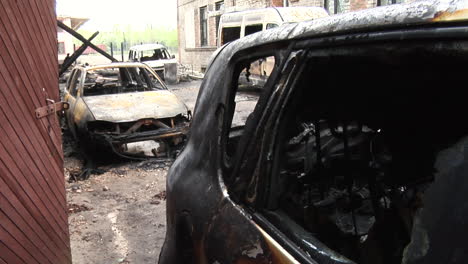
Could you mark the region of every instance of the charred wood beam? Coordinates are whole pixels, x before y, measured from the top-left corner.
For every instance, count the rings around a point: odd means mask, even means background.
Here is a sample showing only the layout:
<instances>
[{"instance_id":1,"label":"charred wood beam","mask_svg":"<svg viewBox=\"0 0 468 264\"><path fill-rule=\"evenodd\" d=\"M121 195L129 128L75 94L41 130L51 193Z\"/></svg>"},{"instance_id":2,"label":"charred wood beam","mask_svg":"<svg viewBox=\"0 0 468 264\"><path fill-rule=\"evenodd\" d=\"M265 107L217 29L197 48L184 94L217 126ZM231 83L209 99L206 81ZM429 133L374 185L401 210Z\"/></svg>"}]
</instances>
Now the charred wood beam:
<instances>
[{"instance_id":1,"label":"charred wood beam","mask_svg":"<svg viewBox=\"0 0 468 264\"><path fill-rule=\"evenodd\" d=\"M103 50L96 46L74 30L70 28L62 22L58 20L57 21L57 25L64 30L87 45L95 50L99 53L101 54L112 61L112 62L116 62L119 60L117 60L113 57Z\"/></svg>"},{"instance_id":2,"label":"charred wood beam","mask_svg":"<svg viewBox=\"0 0 468 264\"><path fill-rule=\"evenodd\" d=\"M86 49L86 48L90 46L86 43L83 43L82 46L73 53L72 56L69 57L65 59L60 70L59 75L60 77L76 60ZM90 43L99 33L98 31L94 33L88 40Z\"/></svg>"}]
</instances>

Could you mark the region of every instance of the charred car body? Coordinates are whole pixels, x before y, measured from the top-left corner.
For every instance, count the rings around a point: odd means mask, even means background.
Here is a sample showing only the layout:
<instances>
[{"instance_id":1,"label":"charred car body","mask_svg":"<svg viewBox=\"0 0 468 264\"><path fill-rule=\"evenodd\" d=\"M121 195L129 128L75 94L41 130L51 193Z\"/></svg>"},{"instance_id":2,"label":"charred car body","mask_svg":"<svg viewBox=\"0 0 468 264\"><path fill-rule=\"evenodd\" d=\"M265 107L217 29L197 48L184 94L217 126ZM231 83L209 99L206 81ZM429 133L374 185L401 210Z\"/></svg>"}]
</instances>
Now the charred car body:
<instances>
[{"instance_id":1,"label":"charred car body","mask_svg":"<svg viewBox=\"0 0 468 264\"><path fill-rule=\"evenodd\" d=\"M167 182L167 232L159 263L331 263L417 264L465 263L468 258L467 228L468 206L466 195L468 189L467 122L456 117L465 112L466 99L463 88L468 57L468 12L466 1L425 1L372 9L286 26L252 35L222 47L214 57L205 75L195 109L191 132L187 144L169 171ZM266 57L274 57L275 65L250 113L236 120L237 108L253 95L238 94L239 80L252 63Z\"/></svg>"},{"instance_id":2,"label":"charred car body","mask_svg":"<svg viewBox=\"0 0 468 264\"><path fill-rule=\"evenodd\" d=\"M141 158L150 157L173 157L175 153L182 145L188 130L190 114L185 105L172 93L167 88L152 69L142 63L112 63L112 64L89 67L78 67L74 68L67 83L64 99L69 105L66 114L68 125L75 138L85 144L104 147L121 156Z\"/></svg>"}]
</instances>

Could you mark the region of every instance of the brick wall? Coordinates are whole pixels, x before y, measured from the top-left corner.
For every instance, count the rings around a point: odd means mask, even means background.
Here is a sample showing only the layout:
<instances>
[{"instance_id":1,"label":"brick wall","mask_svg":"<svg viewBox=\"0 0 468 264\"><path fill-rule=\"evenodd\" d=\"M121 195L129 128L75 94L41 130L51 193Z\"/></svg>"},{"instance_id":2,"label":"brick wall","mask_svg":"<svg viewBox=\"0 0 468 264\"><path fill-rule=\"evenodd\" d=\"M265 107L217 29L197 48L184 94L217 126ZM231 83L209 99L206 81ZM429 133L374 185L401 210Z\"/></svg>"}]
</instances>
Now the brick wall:
<instances>
[{"instance_id":1,"label":"brick wall","mask_svg":"<svg viewBox=\"0 0 468 264\"><path fill-rule=\"evenodd\" d=\"M271 2L271 6L280 7L284 6L283 5L283 0L272 0Z\"/></svg>"},{"instance_id":2,"label":"brick wall","mask_svg":"<svg viewBox=\"0 0 468 264\"><path fill-rule=\"evenodd\" d=\"M206 66L212 53L216 48L216 17L224 12L228 12L267 7L274 6L283 6L283 0L224 0L224 10L218 11L214 11L215 3L220 0L178 0L179 58L179 62L192 68L197 71ZM329 4L329 13L334 15L334 1L336 1L339 13L371 8L376 6L377 0L328 0ZM199 8L203 6L207 6L208 14L208 45L204 47L200 47L200 23ZM315 6L324 7L324 0L289 0L289 6ZM392 0L381 0L382 5L391 4ZM399 3L411 0L395 0ZM191 21L185 21L187 14Z\"/></svg>"}]
</instances>

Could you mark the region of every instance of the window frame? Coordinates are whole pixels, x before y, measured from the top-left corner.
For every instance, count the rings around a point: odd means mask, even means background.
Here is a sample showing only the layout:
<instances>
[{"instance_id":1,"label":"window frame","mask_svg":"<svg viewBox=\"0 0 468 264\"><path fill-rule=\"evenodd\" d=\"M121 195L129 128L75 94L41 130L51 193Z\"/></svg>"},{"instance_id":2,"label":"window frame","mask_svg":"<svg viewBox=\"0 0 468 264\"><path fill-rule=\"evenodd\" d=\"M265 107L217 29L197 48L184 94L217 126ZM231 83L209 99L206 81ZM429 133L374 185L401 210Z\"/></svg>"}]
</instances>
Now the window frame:
<instances>
[{"instance_id":1,"label":"window frame","mask_svg":"<svg viewBox=\"0 0 468 264\"><path fill-rule=\"evenodd\" d=\"M215 30L216 38L216 43L220 42L218 41L220 36L219 35L219 27L220 23L221 15L217 15L215 18L216 32ZM222 11L220 10L224 9L224 0L219 1L215 2L215 11Z\"/></svg>"},{"instance_id":2,"label":"window frame","mask_svg":"<svg viewBox=\"0 0 468 264\"><path fill-rule=\"evenodd\" d=\"M68 91L71 96L76 98L77 97L81 94L80 90L82 85L83 77L83 69L75 69L75 71L71 79ZM79 83L77 83L78 78L82 78L79 81Z\"/></svg>"},{"instance_id":3,"label":"window frame","mask_svg":"<svg viewBox=\"0 0 468 264\"><path fill-rule=\"evenodd\" d=\"M223 172L223 178L229 192L233 195L234 199L241 197L241 192L237 188L238 184L235 176L238 172L240 162L245 160L244 152L253 138L249 135L253 134L258 127L256 122L261 119L274 91L274 87L278 83L278 79L290 51L283 43L281 46L269 49L256 47L255 51L244 51L243 54L236 54L229 64L230 68L227 72L226 84L228 87L228 92L223 105L222 113L223 119L219 142L220 142L221 158L221 168ZM234 116L233 109L235 112L235 98L237 91L238 78L243 69L238 66L247 61L251 62L261 58L271 56L275 57L275 66L272 71L259 96L257 103L252 112L252 118L247 120L243 128L243 133L238 143L236 152L233 156L228 154L228 142L231 130L232 119Z\"/></svg>"},{"instance_id":4,"label":"window frame","mask_svg":"<svg viewBox=\"0 0 468 264\"><path fill-rule=\"evenodd\" d=\"M200 29L200 45L201 47L208 46L208 21L207 10L207 6L205 5L206 6L199 7L199 15L200 25L199 23Z\"/></svg>"}]
</instances>

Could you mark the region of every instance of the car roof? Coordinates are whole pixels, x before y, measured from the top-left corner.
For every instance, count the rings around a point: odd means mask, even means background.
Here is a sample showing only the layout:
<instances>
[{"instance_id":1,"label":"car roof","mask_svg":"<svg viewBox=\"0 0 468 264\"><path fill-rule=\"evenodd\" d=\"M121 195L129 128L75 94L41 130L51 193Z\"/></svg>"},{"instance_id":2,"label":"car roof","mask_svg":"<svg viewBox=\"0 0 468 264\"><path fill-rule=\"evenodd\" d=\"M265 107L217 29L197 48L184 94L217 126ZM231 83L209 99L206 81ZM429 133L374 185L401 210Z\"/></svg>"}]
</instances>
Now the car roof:
<instances>
[{"instance_id":1,"label":"car roof","mask_svg":"<svg viewBox=\"0 0 468 264\"><path fill-rule=\"evenodd\" d=\"M154 43L152 44L145 44L137 45L130 47L130 50L139 51L152 50L156 49L167 48L163 45L158 43Z\"/></svg>"},{"instance_id":2,"label":"car roof","mask_svg":"<svg viewBox=\"0 0 468 264\"><path fill-rule=\"evenodd\" d=\"M251 9L247 10L230 12L222 14L222 19L225 23L229 23L231 19L235 19L240 17L247 16L250 18L249 21L255 16L255 18L265 16L264 19L267 19L268 22L273 22L272 18L277 17L284 22L296 22L314 19L326 16L328 16L327 12L324 8L320 7L269 7L267 8Z\"/></svg>"},{"instance_id":3,"label":"car roof","mask_svg":"<svg viewBox=\"0 0 468 264\"><path fill-rule=\"evenodd\" d=\"M431 0L429 1L420 1L404 4L396 4L340 14L308 21L285 25L253 34L247 36L229 43L223 53L234 52L243 49L275 42L287 40L306 38L328 34L332 34L350 32L363 32L385 28L396 27L406 27L414 25L418 25L450 22L457 21L468 21L468 1L462 0Z\"/></svg>"}]
</instances>

